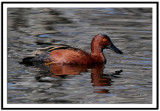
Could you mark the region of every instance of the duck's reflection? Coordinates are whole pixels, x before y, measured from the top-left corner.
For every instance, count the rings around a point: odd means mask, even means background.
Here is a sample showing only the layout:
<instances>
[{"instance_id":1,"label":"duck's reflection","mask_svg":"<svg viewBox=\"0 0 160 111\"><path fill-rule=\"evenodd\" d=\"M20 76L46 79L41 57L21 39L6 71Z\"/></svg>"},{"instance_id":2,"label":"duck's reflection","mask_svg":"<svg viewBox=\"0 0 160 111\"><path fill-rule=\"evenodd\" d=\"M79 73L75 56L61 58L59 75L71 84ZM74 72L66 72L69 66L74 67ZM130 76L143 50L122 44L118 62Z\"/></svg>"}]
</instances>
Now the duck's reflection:
<instances>
[{"instance_id":1,"label":"duck's reflection","mask_svg":"<svg viewBox=\"0 0 160 111\"><path fill-rule=\"evenodd\" d=\"M33 65L41 69L41 75L42 73L44 78L44 76L48 76L56 78L63 78L69 75L78 75L82 73L83 72L90 72L90 71L87 70L90 69L91 69L91 78L91 82L93 87L96 87L94 92L97 93L105 93L103 94L109 93L109 90L104 88L106 88L106 86L111 86L113 76L114 78L122 72L122 70L114 72L115 73L109 74L104 74L103 71L105 67L104 64L90 65L71 65L59 64L55 64L47 65L47 66L43 64L35 64ZM38 79L36 80L40 81L40 76L35 78Z\"/></svg>"},{"instance_id":2,"label":"duck's reflection","mask_svg":"<svg viewBox=\"0 0 160 111\"><path fill-rule=\"evenodd\" d=\"M51 64L53 65L49 65L50 75L50 76L55 77L59 77L65 75L78 75L82 72L87 72L88 71L87 68L88 70L87 66L83 65L71 65L57 64Z\"/></svg>"},{"instance_id":3,"label":"duck's reflection","mask_svg":"<svg viewBox=\"0 0 160 111\"><path fill-rule=\"evenodd\" d=\"M93 87L98 87L107 86L111 86L111 78L108 78L103 76L104 74L103 73L104 65L96 65L98 66L94 66L91 70L91 82ZM109 93L109 90L107 89L102 88L104 89L95 89L95 91L93 92L98 93L104 93L104 94Z\"/></svg>"}]
</instances>

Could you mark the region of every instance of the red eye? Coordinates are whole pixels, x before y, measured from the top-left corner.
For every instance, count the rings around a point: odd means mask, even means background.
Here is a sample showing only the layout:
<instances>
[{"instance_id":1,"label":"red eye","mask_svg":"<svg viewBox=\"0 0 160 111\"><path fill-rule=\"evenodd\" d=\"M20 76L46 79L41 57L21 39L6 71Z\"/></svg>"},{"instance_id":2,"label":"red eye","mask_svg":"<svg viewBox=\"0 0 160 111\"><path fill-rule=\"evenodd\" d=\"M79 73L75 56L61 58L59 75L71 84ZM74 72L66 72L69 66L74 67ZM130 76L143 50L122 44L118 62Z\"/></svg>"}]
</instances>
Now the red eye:
<instances>
[{"instance_id":1,"label":"red eye","mask_svg":"<svg viewBox=\"0 0 160 111\"><path fill-rule=\"evenodd\" d=\"M108 40L105 38L102 40L105 42Z\"/></svg>"}]
</instances>

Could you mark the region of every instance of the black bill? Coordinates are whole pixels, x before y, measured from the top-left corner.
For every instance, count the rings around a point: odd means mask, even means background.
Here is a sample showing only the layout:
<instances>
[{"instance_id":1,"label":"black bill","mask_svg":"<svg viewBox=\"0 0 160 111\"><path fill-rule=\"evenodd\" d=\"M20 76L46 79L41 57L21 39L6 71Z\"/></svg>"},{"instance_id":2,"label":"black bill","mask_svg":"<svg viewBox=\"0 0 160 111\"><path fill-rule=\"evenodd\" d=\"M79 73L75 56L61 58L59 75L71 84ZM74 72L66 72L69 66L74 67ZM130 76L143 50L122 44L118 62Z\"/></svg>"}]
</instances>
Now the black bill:
<instances>
[{"instance_id":1,"label":"black bill","mask_svg":"<svg viewBox=\"0 0 160 111\"><path fill-rule=\"evenodd\" d=\"M120 50L111 42L112 43L108 46L106 47L116 52L117 53L122 54L124 53Z\"/></svg>"}]
</instances>

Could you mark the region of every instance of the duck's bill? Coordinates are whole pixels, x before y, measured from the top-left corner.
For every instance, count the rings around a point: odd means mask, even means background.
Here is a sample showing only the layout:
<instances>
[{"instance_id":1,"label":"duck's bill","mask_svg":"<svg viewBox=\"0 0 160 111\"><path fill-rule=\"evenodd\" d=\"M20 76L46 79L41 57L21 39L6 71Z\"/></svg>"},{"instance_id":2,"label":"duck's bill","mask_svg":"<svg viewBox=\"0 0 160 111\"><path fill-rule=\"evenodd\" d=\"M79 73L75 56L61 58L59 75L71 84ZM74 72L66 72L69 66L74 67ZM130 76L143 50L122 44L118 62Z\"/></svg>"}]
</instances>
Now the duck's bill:
<instances>
[{"instance_id":1,"label":"duck's bill","mask_svg":"<svg viewBox=\"0 0 160 111\"><path fill-rule=\"evenodd\" d=\"M122 54L124 53L116 47L112 42L109 46L110 47L106 47L112 50L117 53Z\"/></svg>"}]
</instances>

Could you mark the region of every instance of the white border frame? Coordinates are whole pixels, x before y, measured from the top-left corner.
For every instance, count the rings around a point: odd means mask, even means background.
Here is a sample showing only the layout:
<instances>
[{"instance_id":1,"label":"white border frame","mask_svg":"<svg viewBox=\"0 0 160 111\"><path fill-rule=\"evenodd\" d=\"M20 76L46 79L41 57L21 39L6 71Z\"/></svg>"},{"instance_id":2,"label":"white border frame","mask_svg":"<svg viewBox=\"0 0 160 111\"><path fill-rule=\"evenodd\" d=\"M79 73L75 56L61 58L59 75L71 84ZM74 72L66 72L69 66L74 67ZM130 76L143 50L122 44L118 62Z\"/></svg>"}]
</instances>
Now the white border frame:
<instances>
[{"instance_id":1,"label":"white border frame","mask_svg":"<svg viewBox=\"0 0 160 111\"><path fill-rule=\"evenodd\" d=\"M3 106L1 107L6 108L157 108L157 88L156 90L157 86L157 68L156 64L157 62L157 54L156 56L157 48L157 27L156 29L157 23L157 8L155 3L148 4L144 3L136 4L129 3L121 4L116 3L102 4L96 3L98 4L92 4L92 1L88 6L88 4L66 3L68 4L63 3L57 4L37 4L28 4L24 2L24 4L15 4L17 3L12 4L6 3L8 4L3 4L3 47L3 89ZM52 104L7 104L7 62L7 8L45 8L43 7L52 8L98 8L96 7L101 8L152 8L152 51L152 94L152 104L109 104L74 104L76 105L70 104L56 104L55 106Z\"/></svg>"}]
</instances>

